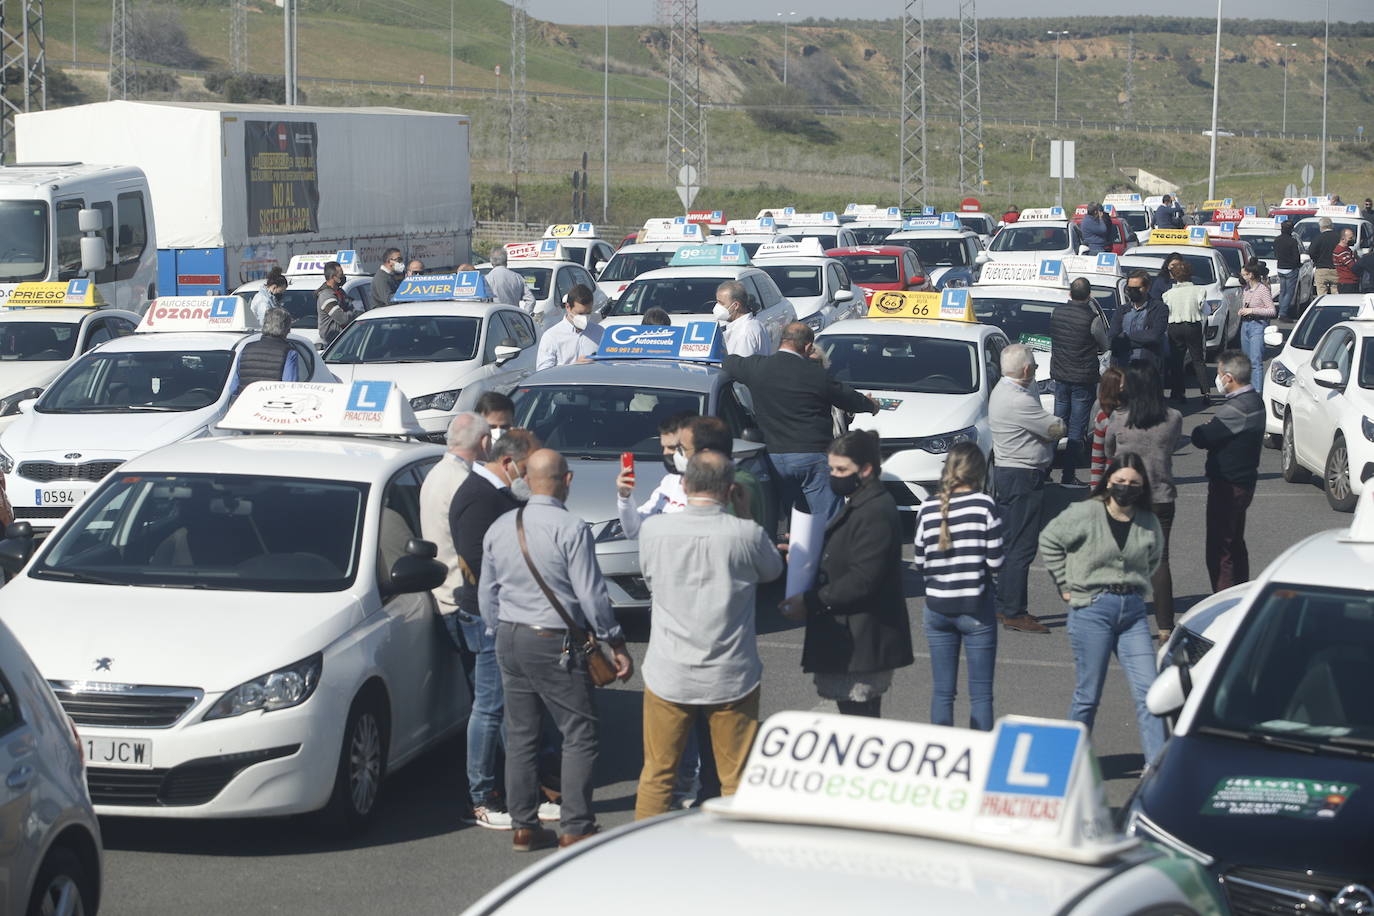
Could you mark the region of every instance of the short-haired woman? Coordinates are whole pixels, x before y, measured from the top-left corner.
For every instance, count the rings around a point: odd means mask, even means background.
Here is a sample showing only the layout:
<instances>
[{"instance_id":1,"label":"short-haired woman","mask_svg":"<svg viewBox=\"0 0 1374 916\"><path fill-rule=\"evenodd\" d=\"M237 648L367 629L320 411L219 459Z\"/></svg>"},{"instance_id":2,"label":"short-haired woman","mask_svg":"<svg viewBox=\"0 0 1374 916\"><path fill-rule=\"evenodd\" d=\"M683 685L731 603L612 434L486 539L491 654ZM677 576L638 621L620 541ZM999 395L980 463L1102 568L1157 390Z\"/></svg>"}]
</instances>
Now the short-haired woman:
<instances>
[{"instance_id":1,"label":"short-haired woman","mask_svg":"<svg viewBox=\"0 0 1374 916\"><path fill-rule=\"evenodd\" d=\"M1186 380L1184 372L1185 354L1188 367L1196 379L1203 404L1207 402L1210 388L1205 374L1203 322L1206 315L1205 297L1206 289L1193 283L1192 267L1181 258L1170 266L1172 283L1162 296L1170 314L1166 330L1171 352L1166 379L1171 385L1175 403L1184 403L1186 399Z\"/></svg>"},{"instance_id":2,"label":"short-haired woman","mask_svg":"<svg viewBox=\"0 0 1374 916\"><path fill-rule=\"evenodd\" d=\"M1262 392L1263 378L1264 335L1270 321L1276 318L1277 312L1269 285L1267 267L1259 260L1251 260L1242 266L1241 274L1244 285L1242 292L1242 306L1238 312L1241 321L1240 336L1241 349L1250 359L1252 367L1252 384L1256 392Z\"/></svg>"}]
</instances>

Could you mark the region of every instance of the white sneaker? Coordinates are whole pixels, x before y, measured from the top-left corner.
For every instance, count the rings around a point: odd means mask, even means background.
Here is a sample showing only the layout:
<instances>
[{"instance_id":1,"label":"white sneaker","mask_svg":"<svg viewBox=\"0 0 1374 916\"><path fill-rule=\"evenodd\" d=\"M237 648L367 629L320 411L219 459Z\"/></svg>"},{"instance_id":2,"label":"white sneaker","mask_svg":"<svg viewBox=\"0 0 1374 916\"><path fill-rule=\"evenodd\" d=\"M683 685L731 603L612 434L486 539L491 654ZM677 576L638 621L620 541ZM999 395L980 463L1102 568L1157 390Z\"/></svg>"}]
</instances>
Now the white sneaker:
<instances>
[{"instance_id":1,"label":"white sneaker","mask_svg":"<svg viewBox=\"0 0 1374 916\"><path fill-rule=\"evenodd\" d=\"M539 805L537 815L540 822L558 822L561 818L561 806L557 803L547 801ZM508 825L510 816L506 815Z\"/></svg>"},{"instance_id":2,"label":"white sneaker","mask_svg":"<svg viewBox=\"0 0 1374 916\"><path fill-rule=\"evenodd\" d=\"M512 829L512 820L510 814L506 811L499 810L485 806L475 806L473 810L473 817L476 825L487 829L508 831Z\"/></svg>"}]
</instances>

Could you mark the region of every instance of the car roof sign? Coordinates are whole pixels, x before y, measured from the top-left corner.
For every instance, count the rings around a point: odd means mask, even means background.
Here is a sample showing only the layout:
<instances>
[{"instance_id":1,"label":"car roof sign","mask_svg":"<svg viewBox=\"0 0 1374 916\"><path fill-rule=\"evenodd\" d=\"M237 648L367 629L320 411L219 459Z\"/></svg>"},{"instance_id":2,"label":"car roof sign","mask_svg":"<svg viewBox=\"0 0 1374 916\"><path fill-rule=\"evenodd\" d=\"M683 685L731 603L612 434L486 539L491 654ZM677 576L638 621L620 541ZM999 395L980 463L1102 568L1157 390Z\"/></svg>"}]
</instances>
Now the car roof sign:
<instances>
[{"instance_id":1,"label":"car roof sign","mask_svg":"<svg viewBox=\"0 0 1374 916\"><path fill-rule=\"evenodd\" d=\"M505 245L508 261L541 259L556 260L570 260L559 239L551 238L547 238L536 241L519 243L509 243Z\"/></svg>"},{"instance_id":2,"label":"car roof sign","mask_svg":"<svg viewBox=\"0 0 1374 916\"><path fill-rule=\"evenodd\" d=\"M719 362L723 356L723 337L716 321L694 321L682 326L615 325L606 327L594 359L650 359L707 362Z\"/></svg>"},{"instance_id":3,"label":"car roof sign","mask_svg":"<svg viewBox=\"0 0 1374 916\"><path fill-rule=\"evenodd\" d=\"M1277 231L1281 222L1278 217L1262 217L1250 216L1241 220L1239 227L1240 231L1251 230L1272 230Z\"/></svg>"},{"instance_id":4,"label":"car roof sign","mask_svg":"<svg viewBox=\"0 0 1374 916\"><path fill-rule=\"evenodd\" d=\"M1359 210L1358 206L1354 204L1348 205L1327 205L1319 206L1314 215L1319 218L1323 217L1338 218L1358 218L1359 214Z\"/></svg>"},{"instance_id":5,"label":"car roof sign","mask_svg":"<svg viewBox=\"0 0 1374 916\"><path fill-rule=\"evenodd\" d=\"M1057 206L1046 208L1031 208L1021 211L1018 222L1039 221L1062 221L1066 220L1064 208Z\"/></svg>"},{"instance_id":6,"label":"car roof sign","mask_svg":"<svg viewBox=\"0 0 1374 916\"><path fill-rule=\"evenodd\" d=\"M746 250L739 243L726 241L721 243L681 247L675 251L669 263L669 267L686 266L749 266L750 258Z\"/></svg>"},{"instance_id":7,"label":"car roof sign","mask_svg":"<svg viewBox=\"0 0 1374 916\"><path fill-rule=\"evenodd\" d=\"M392 302L469 301L489 301L492 297L484 277L480 271L464 271L450 274L417 275L403 280L392 297Z\"/></svg>"},{"instance_id":8,"label":"car roof sign","mask_svg":"<svg viewBox=\"0 0 1374 916\"><path fill-rule=\"evenodd\" d=\"M880 291L875 294L867 316L873 318L923 319L977 323L967 288L948 288L939 292L899 291Z\"/></svg>"},{"instance_id":9,"label":"car roof sign","mask_svg":"<svg viewBox=\"0 0 1374 916\"><path fill-rule=\"evenodd\" d=\"M1112 252L1102 252L1096 255L1077 255L1065 256L1061 258L1064 273L1071 276L1090 275L1108 275L1120 278L1121 272L1120 265L1116 254Z\"/></svg>"},{"instance_id":10,"label":"car roof sign","mask_svg":"<svg viewBox=\"0 0 1374 916\"><path fill-rule=\"evenodd\" d=\"M647 243L652 242L701 242L704 238L700 224L672 219L652 219L645 222L639 241Z\"/></svg>"},{"instance_id":11,"label":"car roof sign","mask_svg":"<svg viewBox=\"0 0 1374 916\"><path fill-rule=\"evenodd\" d=\"M977 282L977 286L1012 285L1028 285L1061 288L1067 287L1068 270L1065 269L1064 261L1056 259L1036 261L993 262L985 264Z\"/></svg>"},{"instance_id":12,"label":"car roof sign","mask_svg":"<svg viewBox=\"0 0 1374 916\"><path fill-rule=\"evenodd\" d=\"M424 436L424 432L406 398L394 381L360 379L348 383L256 382L246 386L217 425L222 429L248 432L340 434L412 437Z\"/></svg>"},{"instance_id":13,"label":"car roof sign","mask_svg":"<svg viewBox=\"0 0 1374 916\"><path fill-rule=\"evenodd\" d=\"M1081 723L1007 716L999 720L992 732L835 714L790 711L773 714L761 725L735 795L708 801L703 808L715 817L828 826L930 837L1085 864L1105 863L1139 843L1115 832L1086 730Z\"/></svg>"},{"instance_id":14,"label":"car roof sign","mask_svg":"<svg viewBox=\"0 0 1374 916\"><path fill-rule=\"evenodd\" d=\"M50 307L89 308L100 308L106 304L95 283L85 277L64 282L28 282L18 284L3 304L6 309L20 309Z\"/></svg>"},{"instance_id":15,"label":"car roof sign","mask_svg":"<svg viewBox=\"0 0 1374 916\"><path fill-rule=\"evenodd\" d=\"M817 237L809 236L793 242L772 242L761 245L754 253L753 261L774 258L802 256L807 257L824 257L824 251Z\"/></svg>"},{"instance_id":16,"label":"car roof sign","mask_svg":"<svg viewBox=\"0 0 1374 916\"><path fill-rule=\"evenodd\" d=\"M574 224L556 224L547 226L544 235L544 239L581 238L595 238L597 234L595 226L589 222L582 222Z\"/></svg>"},{"instance_id":17,"label":"car roof sign","mask_svg":"<svg viewBox=\"0 0 1374 916\"><path fill-rule=\"evenodd\" d=\"M1186 245L1206 247L1211 247L1206 227L1194 225L1181 229L1169 229L1157 228L1151 230L1146 244L1150 246L1159 245Z\"/></svg>"},{"instance_id":18,"label":"car roof sign","mask_svg":"<svg viewBox=\"0 0 1374 916\"><path fill-rule=\"evenodd\" d=\"M789 227L840 226L840 221L835 211L826 211L818 213L793 213L787 215L787 223Z\"/></svg>"},{"instance_id":19,"label":"car roof sign","mask_svg":"<svg viewBox=\"0 0 1374 916\"><path fill-rule=\"evenodd\" d=\"M136 329L136 333L185 332L234 332L243 333L257 329L256 319L243 298L237 295L223 296L187 296L159 297L150 304Z\"/></svg>"},{"instance_id":20,"label":"car roof sign","mask_svg":"<svg viewBox=\"0 0 1374 916\"><path fill-rule=\"evenodd\" d=\"M1103 196L1103 203L1111 203L1119 207L1132 204L1137 205L1134 207L1124 207L1127 209L1142 209L1144 206L1141 195L1137 193L1110 193Z\"/></svg>"},{"instance_id":21,"label":"car roof sign","mask_svg":"<svg viewBox=\"0 0 1374 916\"><path fill-rule=\"evenodd\" d=\"M357 276L363 275L360 258L355 250L337 250L333 252L304 254L292 256L289 261L285 276L302 276L322 274L325 264L331 261L339 263L346 275Z\"/></svg>"}]
</instances>

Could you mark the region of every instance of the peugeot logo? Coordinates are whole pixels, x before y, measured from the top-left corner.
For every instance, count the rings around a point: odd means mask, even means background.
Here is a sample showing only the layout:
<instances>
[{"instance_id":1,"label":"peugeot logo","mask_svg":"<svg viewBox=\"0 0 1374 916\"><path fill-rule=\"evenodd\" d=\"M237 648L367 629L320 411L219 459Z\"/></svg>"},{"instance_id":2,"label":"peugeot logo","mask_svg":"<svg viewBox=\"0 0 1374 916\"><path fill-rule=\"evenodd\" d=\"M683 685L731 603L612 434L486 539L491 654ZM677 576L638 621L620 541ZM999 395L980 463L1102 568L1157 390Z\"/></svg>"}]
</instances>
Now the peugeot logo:
<instances>
[{"instance_id":1,"label":"peugeot logo","mask_svg":"<svg viewBox=\"0 0 1374 916\"><path fill-rule=\"evenodd\" d=\"M82 458L82 453L72 452L74 453L68 453L64 455L64 458L68 460L76 460Z\"/></svg>"},{"instance_id":2,"label":"peugeot logo","mask_svg":"<svg viewBox=\"0 0 1374 916\"><path fill-rule=\"evenodd\" d=\"M1332 912L1345 916L1369 916L1374 913L1374 891L1365 886L1357 884L1350 884L1340 890L1332 902L1333 907Z\"/></svg>"},{"instance_id":3,"label":"peugeot logo","mask_svg":"<svg viewBox=\"0 0 1374 916\"><path fill-rule=\"evenodd\" d=\"M104 671L110 671L112 664L112 658L106 657L102 657L95 660L93 670L97 672Z\"/></svg>"}]
</instances>

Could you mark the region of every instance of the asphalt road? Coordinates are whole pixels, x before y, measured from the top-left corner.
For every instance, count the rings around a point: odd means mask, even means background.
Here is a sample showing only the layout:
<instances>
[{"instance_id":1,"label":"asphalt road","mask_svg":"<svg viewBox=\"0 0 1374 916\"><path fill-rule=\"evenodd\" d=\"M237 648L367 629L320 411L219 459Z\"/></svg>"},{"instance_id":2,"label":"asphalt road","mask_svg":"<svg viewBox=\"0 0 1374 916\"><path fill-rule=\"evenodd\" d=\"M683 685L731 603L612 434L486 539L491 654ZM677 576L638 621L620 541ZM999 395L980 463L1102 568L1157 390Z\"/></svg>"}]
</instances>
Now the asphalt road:
<instances>
[{"instance_id":1,"label":"asphalt road","mask_svg":"<svg viewBox=\"0 0 1374 916\"><path fill-rule=\"evenodd\" d=\"M542 853L521 855L510 852L510 835L458 823L464 787L461 746L455 743L426 755L387 781L377 825L361 840L346 840L323 831L308 819L215 822L103 820L106 859L104 914L120 916L207 912L219 914L326 914L403 911L415 914L453 914ZM996 713L1065 717L1073 686L1072 660L1064 627L1064 605L1056 597L1042 565L1032 570L1032 610L1054 629L1048 636L1000 632L995 689ZM1247 531L1255 571L1305 535L1348 524L1349 517L1332 513L1316 486L1283 483L1276 451L1265 450ZM641 682L637 676L627 685L598 692L603 725L595 805L603 828L631 821L640 757ZM1176 594L1183 609L1209 593L1203 552L1205 489L1202 453L1184 445L1174 461L1180 496L1171 549ZM781 619L769 602L761 601L759 635L764 664L763 711L826 708L799 667L802 630ZM1120 669L1113 663L1093 738L1112 804L1120 805L1129 795L1142 762L1133 713ZM899 672L884 702L885 716L928 722L930 691L928 659L919 627L920 601L910 601L917 663ZM1068 493L1052 486L1049 511L1063 507ZM1183 426L1187 433L1207 415L1189 411ZM955 721L966 721L967 705L959 698Z\"/></svg>"}]
</instances>

